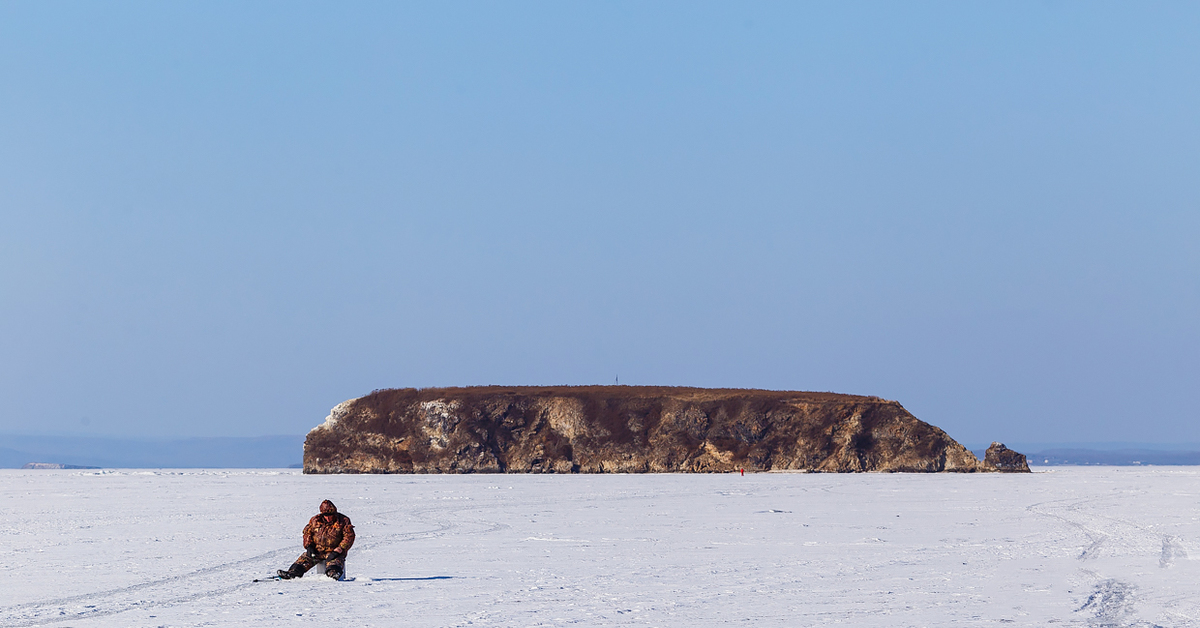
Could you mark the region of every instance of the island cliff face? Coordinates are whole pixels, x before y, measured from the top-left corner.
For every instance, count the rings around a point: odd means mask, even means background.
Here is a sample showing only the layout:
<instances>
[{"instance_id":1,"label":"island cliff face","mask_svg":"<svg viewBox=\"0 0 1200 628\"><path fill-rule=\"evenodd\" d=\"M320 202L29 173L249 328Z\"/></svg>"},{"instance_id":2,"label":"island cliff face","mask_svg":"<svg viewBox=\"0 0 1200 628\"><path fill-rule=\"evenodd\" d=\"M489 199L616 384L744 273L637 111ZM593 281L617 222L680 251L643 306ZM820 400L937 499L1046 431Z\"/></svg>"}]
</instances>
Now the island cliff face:
<instances>
[{"instance_id":1,"label":"island cliff face","mask_svg":"<svg viewBox=\"0 0 1200 628\"><path fill-rule=\"evenodd\" d=\"M897 402L870 397L824 393L664 387L587 386L579 387L485 387L381 390L337 405L323 424L310 431L304 446L304 473L533 473L708 472L792 470L827 472L969 472L998 470L991 464L980 460L938 428L916 419Z\"/></svg>"}]
</instances>

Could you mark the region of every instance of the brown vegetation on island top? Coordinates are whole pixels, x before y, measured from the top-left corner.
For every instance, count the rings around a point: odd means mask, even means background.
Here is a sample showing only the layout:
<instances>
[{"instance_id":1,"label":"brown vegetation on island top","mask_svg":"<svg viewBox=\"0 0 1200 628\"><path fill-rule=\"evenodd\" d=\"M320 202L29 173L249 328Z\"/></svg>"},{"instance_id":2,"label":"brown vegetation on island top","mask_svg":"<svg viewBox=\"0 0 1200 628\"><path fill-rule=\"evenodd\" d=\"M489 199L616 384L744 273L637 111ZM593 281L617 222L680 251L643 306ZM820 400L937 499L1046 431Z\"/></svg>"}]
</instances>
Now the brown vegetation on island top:
<instances>
[{"instance_id":1,"label":"brown vegetation on island top","mask_svg":"<svg viewBox=\"0 0 1200 628\"><path fill-rule=\"evenodd\" d=\"M876 397L814 392L638 386L566 386L532 387L481 386L471 387L377 390L368 395L339 404L325 421L310 432L304 444L304 473L549 473L666 472L793 471L834 472L924 472L1029 471L1022 455L1002 447L982 461L938 428L917 419L896 402Z\"/></svg>"}]
</instances>

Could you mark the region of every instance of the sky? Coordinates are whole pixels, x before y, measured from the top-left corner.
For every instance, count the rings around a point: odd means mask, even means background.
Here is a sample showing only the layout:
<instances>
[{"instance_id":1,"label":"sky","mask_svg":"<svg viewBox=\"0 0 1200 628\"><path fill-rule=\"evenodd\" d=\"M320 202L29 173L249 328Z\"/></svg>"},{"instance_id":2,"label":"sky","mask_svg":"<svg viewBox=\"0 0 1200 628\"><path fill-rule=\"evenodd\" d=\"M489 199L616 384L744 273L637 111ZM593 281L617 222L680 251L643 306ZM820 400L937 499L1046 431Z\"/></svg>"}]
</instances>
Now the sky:
<instances>
[{"instance_id":1,"label":"sky","mask_svg":"<svg viewBox=\"0 0 1200 628\"><path fill-rule=\"evenodd\" d=\"M17 2L0 4L0 433L128 437L251 436L306 433L338 403L379 388L481 385L634 384L834 391L892 398L961 442L1200 442L1200 181L1200 5L1195 3L1017 2L687 2L640 3Z\"/></svg>"}]
</instances>

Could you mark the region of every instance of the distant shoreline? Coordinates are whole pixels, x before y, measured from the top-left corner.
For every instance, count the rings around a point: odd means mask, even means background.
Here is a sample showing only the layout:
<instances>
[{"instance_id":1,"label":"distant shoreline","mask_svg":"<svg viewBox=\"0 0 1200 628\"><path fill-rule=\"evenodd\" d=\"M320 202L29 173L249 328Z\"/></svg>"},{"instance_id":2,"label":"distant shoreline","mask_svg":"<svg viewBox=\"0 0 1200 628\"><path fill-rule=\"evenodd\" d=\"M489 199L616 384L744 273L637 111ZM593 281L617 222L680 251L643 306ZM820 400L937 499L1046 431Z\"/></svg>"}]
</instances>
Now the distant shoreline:
<instances>
[{"instance_id":1,"label":"distant shoreline","mask_svg":"<svg viewBox=\"0 0 1200 628\"><path fill-rule=\"evenodd\" d=\"M0 468L18 469L32 463L60 465L64 468L299 468L302 461L304 435L288 435L253 437L220 437L173 439L144 439L73 436L42 436L0 435Z\"/></svg>"}]
</instances>

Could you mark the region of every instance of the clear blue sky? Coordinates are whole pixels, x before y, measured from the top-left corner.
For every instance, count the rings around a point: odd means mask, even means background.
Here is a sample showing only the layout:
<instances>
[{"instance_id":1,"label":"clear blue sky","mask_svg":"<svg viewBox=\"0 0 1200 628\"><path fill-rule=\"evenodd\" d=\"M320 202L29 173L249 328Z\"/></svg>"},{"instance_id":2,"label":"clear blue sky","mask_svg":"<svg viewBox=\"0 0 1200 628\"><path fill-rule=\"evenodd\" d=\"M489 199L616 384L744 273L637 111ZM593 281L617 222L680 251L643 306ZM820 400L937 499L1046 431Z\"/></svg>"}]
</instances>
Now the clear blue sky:
<instances>
[{"instance_id":1,"label":"clear blue sky","mask_svg":"<svg viewBox=\"0 0 1200 628\"><path fill-rule=\"evenodd\" d=\"M338 402L384 387L503 384L646 384L826 390L892 398L962 441L1200 441L1196 395L1200 377L1200 4L1069 2L689 3L5 3L0 6L0 432L164 436L304 434Z\"/></svg>"}]
</instances>

